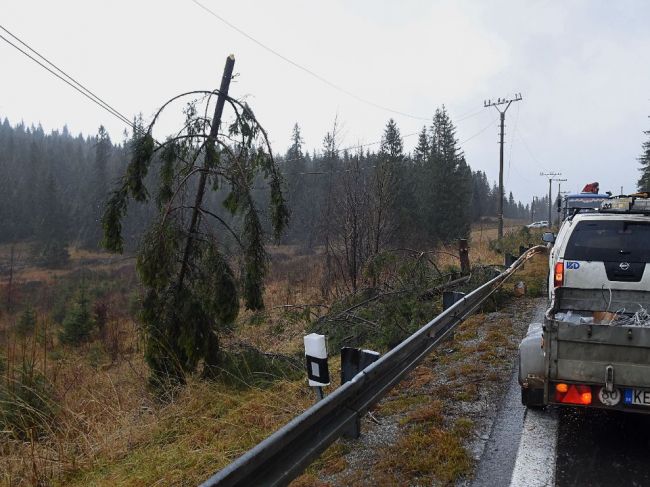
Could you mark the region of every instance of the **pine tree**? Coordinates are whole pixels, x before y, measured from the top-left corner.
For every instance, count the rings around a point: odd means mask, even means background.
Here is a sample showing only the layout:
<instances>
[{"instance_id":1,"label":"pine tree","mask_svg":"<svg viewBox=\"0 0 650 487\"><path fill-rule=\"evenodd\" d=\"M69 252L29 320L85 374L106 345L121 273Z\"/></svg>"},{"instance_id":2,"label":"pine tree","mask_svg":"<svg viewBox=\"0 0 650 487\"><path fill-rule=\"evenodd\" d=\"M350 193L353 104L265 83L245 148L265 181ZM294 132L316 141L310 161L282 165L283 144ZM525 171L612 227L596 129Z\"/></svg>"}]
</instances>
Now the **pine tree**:
<instances>
[{"instance_id":1,"label":"pine tree","mask_svg":"<svg viewBox=\"0 0 650 487\"><path fill-rule=\"evenodd\" d=\"M431 150L430 139L426 127L423 127L418 137L418 142L413 154L414 161L418 166L422 166L426 162L430 155Z\"/></svg>"},{"instance_id":2,"label":"pine tree","mask_svg":"<svg viewBox=\"0 0 650 487\"><path fill-rule=\"evenodd\" d=\"M432 226L432 236L437 240L447 242L462 237L467 237L470 231L471 217L471 198L472 192L471 171L467 165L463 153L458 149L455 134L455 128L444 106L436 111L431 131L432 135L432 144L430 202L433 214L430 214Z\"/></svg>"},{"instance_id":3,"label":"pine tree","mask_svg":"<svg viewBox=\"0 0 650 487\"><path fill-rule=\"evenodd\" d=\"M390 119L386 125L381 142L378 162L374 171L370 190L370 202L369 215L372 247L370 251L374 254L378 254L382 246L390 237L396 224L395 215L401 208L408 207L409 203L404 186L398 183L406 181L407 168L404 163L403 142L398 128L394 120Z\"/></svg>"},{"instance_id":4,"label":"pine tree","mask_svg":"<svg viewBox=\"0 0 650 487\"><path fill-rule=\"evenodd\" d=\"M211 135L211 123L202 116L208 108L191 101L185 108L186 120L182 130L158 146L151 133L160 114L170 103L163 105L148 128L137 127L130 147L132 158L120 183L109 199L102 221L104 232L103 246L118 253L123 250L122 224L130 198L145 203L154 190L157 212L154 222L149 224L137 255L137 270L146 291L140 318L147 333L145 356L152 373L151 384L159 390L169 384L184 383L186 374L194 372L202 360L204 374L213 375L220 361L218 333L232 326L239 310L240 292L247 309L263 309L263 280L268 270L262 223L253 195L253 187L267 182L269 189L269 218L276 240L286 226L288 215L281 188L282 182L265 133L248 106L228 96L226 106L234 113L232 123L222 119L222 127L228 127L226 134ZM239 280L223 250L224 234L228 234L236 242L242 267ZM159 171L158 188L152 188L146 177L152 167Z\"/></svg>"},{"instance_id":5,"label":"pine tree","mask_svg":"<svg viewBox=\"0 0 650 487\"><path fill-rule=\"evenodd\" d=\"M309 203L310 197L309 188L305 185L307 168L307 161L302 149L303 141L299 125L296 123L293 129L291 139L291 145L287 151L284 162L281 167L285 178L287 188L286 192L287 204L292 210L292 223L287 232L287 238L295 240L300 232L308 234L313 236L316 230L315 220L310 215L311 206Z\"/></svg>"},{"instance_id":6,"label":"pine tree","mask_svg":"<svg viewBox=\"0 0 650 487\"><path fill-rule=\"evenodd\" d=\"M94 164L91 168L90 174L91 184L90 197L86 205L84 219L85 224L82 228L82 234L80 238L82 244L89 247L97 247L101 240L101 217L108 194L108 166L113 148L109 135L103 125L100 125L95 141L95 145Z\"/></svg>"},{"instance_id":7,"label":"pine tree","mask_svg":"<svg viewBox=\"0 0 650 487\"><path fill-rule=\"evenodd\" d=\"M650 192L650 131L645 131L644 133L649 136L649 139L643 143L642 148L643 152L641 156L639 157L641 176L638 181L637 185L639 191Z\"/></svg>"},{"instance_id":8,"label":"pine tree","mask_svg":"<svg viewBox=\"0 0 650 487\"><path fill-rule=\"evenodd\" d=\"M64 343L73 345L77 345L87 340L94 327L94 322L90 311L89 302L85 289L81 288L78 299L63 321L62 329L59 335L60 340Z\"/></svg>"}]
</instances>

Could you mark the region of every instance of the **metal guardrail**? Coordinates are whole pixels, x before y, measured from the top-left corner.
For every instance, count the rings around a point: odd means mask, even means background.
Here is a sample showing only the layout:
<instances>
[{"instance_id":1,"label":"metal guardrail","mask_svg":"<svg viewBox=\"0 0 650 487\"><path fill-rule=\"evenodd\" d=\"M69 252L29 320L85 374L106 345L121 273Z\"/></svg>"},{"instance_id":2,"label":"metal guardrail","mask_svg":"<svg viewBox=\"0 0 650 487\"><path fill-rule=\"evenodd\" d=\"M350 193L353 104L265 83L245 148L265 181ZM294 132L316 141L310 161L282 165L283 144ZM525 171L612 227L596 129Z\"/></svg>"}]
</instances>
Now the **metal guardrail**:
<instances>
[{"instance_id":1,"label":"metal guardrail","mask_svg":"<svg viewBox=\"0 0 650 487\"><path fill-rule=\"evenodd\" d=\"M464 297L408 338L358 374L350 381L342 385L325 398L311 407L203 483L201 487L258 486L279 486L286 485L297 476L334 441L348 431L358 431L360 419L367 410L378 401L411 370L417 366L453 329L470 315L510 277L523 263L534 255L547 249L543 246L537 246L526 251L506 270Z\"/></svg>"}]
</instances>

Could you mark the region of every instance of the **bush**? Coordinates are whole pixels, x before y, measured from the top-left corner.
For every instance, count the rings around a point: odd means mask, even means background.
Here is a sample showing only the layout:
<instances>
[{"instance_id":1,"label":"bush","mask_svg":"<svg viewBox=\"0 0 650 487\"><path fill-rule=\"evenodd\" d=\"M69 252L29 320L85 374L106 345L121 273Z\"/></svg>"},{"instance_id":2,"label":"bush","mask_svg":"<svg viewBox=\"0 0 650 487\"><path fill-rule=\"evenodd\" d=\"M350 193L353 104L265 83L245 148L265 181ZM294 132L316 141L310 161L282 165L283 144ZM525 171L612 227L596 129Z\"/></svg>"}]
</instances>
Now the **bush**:
<instances>
[{"instance_id":1,"label":"bush","mask_svg":"<svg viewBox=\"0 0 650 487\"><path fill-rule=\"evenodd\" d=\"M73 307L64 319L61 332L59 336L61 342L68 344L77 345L87 340L95 325L89 307L89 302L85 291L82 287L77 301Z\"/></svg>"},{"instance_id":2,"label":"bush","mask_svg":"<svg viewBox=\"0 0 650 487\"><path fill-rule=\"evenodd\" d=\"M34 370L32 366L25 365L19 371L18 378L14 381L0 384L0 429L13 432L15 436L23 440L27 440L34 436L38 437L51 431L54 417L57 411L57 405L53 398L52 390L46 378L39 372Z\"/></svg>"},{"instance_id":3,"label":"bush","mask_svg":"<svg viewBox=\"0 0 650 487\"><path fill-rule=\"evenodd\" d=\"M37 320L36 313L30 306L22 312L16 325L16 331L20 337L24 337L28 335L33 333L35 329Z\"/></svg>"},{"instance_id":4,"label":"bush","mask_svg":"<svg viewBox=\"0 0 650 487\"><path fill-rule=\"evenodd\" d=\"M275 354L266 354L252 347L240 344L239 346L228 350L222 348L219 352L219 366L206 368L204 375L234 387L265 387L280 379L297 380L305 375L302 355L297 357Z\"/></svg>"}]
</instances>

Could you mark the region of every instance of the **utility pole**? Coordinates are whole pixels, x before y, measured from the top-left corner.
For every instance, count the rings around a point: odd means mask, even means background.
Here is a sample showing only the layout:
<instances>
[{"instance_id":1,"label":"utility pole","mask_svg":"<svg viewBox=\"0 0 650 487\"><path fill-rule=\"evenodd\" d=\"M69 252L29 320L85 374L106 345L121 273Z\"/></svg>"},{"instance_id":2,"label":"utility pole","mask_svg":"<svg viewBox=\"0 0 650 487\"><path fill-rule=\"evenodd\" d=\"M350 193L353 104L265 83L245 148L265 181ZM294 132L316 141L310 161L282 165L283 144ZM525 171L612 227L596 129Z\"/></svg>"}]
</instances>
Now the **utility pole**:
<instances>
[{"instance_id":1,"label":"utility pole","mask_svg":"<svg viewBox=\"0 0 650 487\"><path fill-rule=\"evenodd\" d=\"M504 198L503 175L504 134L505 114L512 102L521 101L522 99L521 93L517 93L513 98L498 98L497 101L488 100L484 101L484 107L494 106L500 114L500 154L499 177L499 214L498 239L501 240L503 236L503 202ZM505 108L500 108L501 105L505 105Z\"/></svg>"},{"instance_id":2,"label":"utility pole","mask_svg":"<svg viewBox=\"0 0 650 487\"><path fill-rule=\"evenodd\" d=\"M206 141L206 151L204 159L203 171L200 174L196 196L191 218L190 225L178 279L178 289L182 288L185 275L187 271L188 262L196 230L199 223L200 209L203 199L207 180L208 170L214 162L217 152L215 144L220 126L222 114L227 97L234 67L235 58L232 54L227 57L216 102L214 115L212 121L209 135Z\"/></svg>"},{"instance_id":3,"label":"utility pole","mask_svg":"<svg viewBox=\"0 0 650 487\"><path fill-rule=\"evenodd\" d=\"M554 177L563 175L560 173L549 172L549 173L540 172L540 176L547 177L549 182L548 205L548 222L549 228L552 224L552 181L566 181L566 179L558 179Z\"/></svg>"}]
</instances>

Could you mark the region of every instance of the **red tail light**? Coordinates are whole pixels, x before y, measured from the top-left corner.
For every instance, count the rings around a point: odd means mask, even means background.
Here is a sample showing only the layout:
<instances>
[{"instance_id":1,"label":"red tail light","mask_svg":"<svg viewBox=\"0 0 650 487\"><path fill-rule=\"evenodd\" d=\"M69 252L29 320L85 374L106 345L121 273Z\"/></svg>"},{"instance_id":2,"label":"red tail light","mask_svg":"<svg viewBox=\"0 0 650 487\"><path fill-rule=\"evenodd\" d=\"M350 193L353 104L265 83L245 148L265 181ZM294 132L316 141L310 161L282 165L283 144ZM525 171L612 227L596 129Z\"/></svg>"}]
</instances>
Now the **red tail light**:
<instances>
[{"instance_id":1,"label":"red tail light","mask_svg":"<svg viewBox=\"0 0 650 487\"><path fill-rule=\"evenodd\" d=\"M555 264L554 271L554 286L555 288L563 286L564 282L564 262L560 261Z\"/></svg>"},{"instance_id":2,"label":"red tail light","mask_svg":"<svg viewBox=\"0 0 650 487\"><path fill-rule=\"evenodd\" d=\"M560 403L584 405L589 405L592 401L592 394L591 387L586 385L577 385L560 383L555 385L555 401Z\"/></svg>"}]
</instances>

